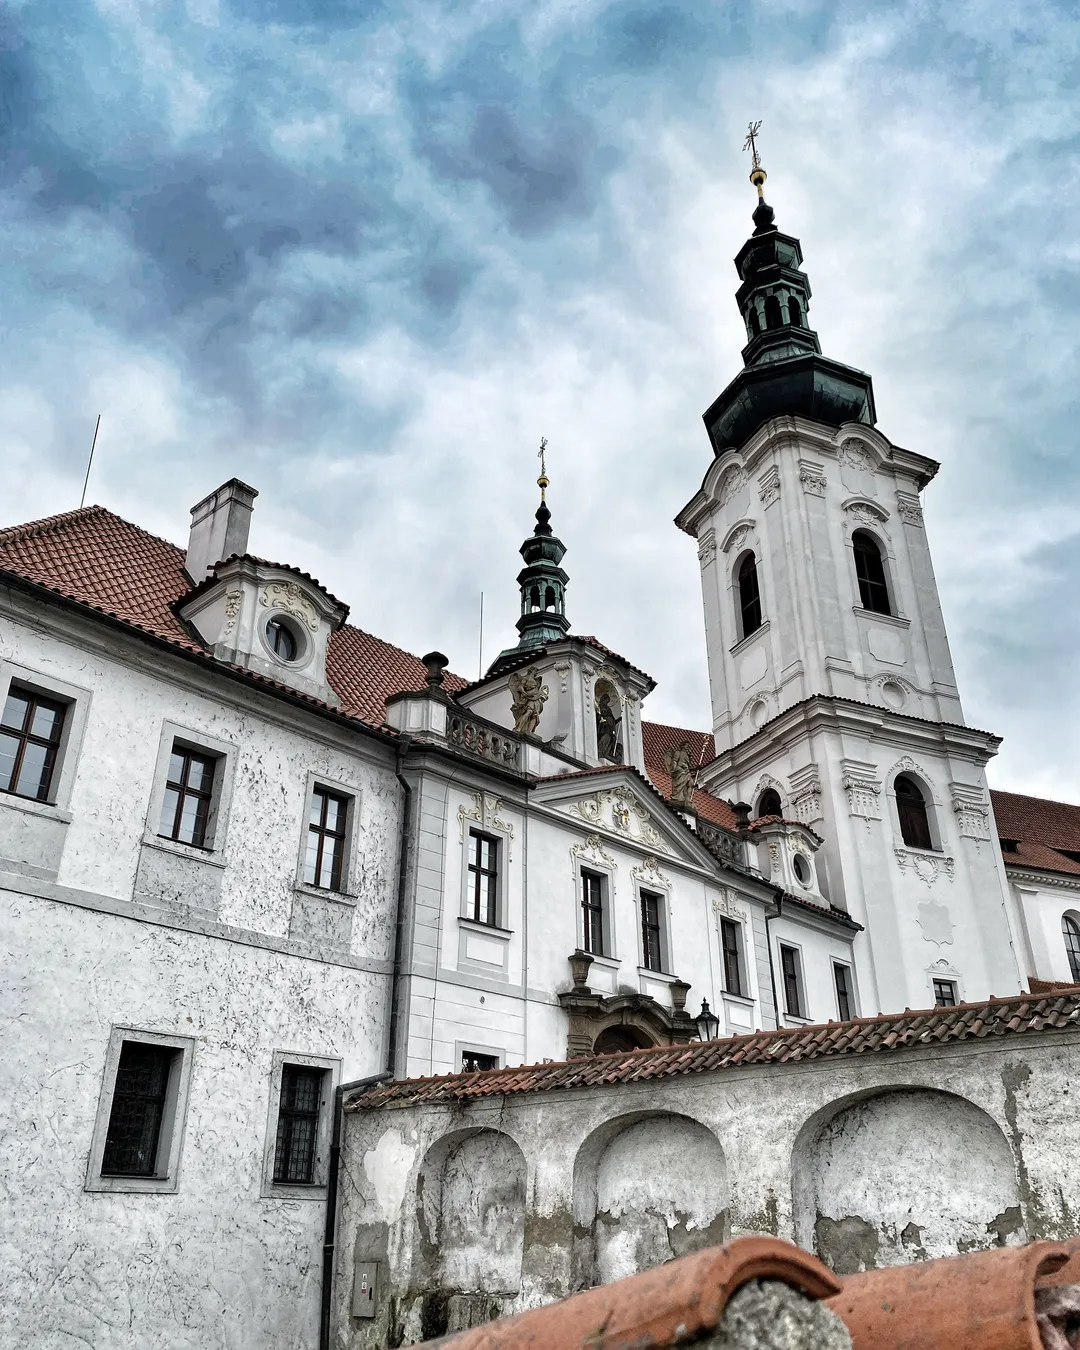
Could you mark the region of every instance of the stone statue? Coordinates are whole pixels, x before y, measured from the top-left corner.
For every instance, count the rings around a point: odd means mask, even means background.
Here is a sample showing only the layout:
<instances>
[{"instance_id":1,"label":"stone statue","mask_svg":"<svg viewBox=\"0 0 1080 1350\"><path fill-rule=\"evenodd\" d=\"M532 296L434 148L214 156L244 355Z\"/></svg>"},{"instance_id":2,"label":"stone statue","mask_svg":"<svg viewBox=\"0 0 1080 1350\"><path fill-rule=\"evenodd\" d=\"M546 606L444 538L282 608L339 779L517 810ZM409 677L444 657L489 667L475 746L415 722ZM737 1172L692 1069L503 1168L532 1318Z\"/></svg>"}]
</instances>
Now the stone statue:
<instances>
[{"instance_id":1,"label":"stone statue","mask_svg":"<svg viewBox=\"0 0 1080 1350\"><path fill-rule=\"evenodd\" d=\"M544 704L549 696L549 691L535 667L530 667L524 672L518 671L510 675L508 683L512 698L511 710L514 717L514 732L534 735L539 723Z\"/></svg>"},{"instance_id":2,"label":"stone statue","mask_svg":"<svg viewBox=\"0 0 1080 1350\"><path fill-rule=\"evenodd\" d=\"M691 748L689 742L685 741L665 752L665 763L672 780L671 799L672 805L686 809L691 808L695 777L691 762Z\"/></svg>"},{"instance_id":3,"label":"stone statue","mask_svg":"<svg viewBox=\"0 0 1080 1350\"><path fill-rule=\"evenodd\" d=\"M611 706L611 696L606 690L598 694L596 710L597 748L600 758L619 763L622 759L620 740L620 721Z\"/></svg>"}]
</instances>

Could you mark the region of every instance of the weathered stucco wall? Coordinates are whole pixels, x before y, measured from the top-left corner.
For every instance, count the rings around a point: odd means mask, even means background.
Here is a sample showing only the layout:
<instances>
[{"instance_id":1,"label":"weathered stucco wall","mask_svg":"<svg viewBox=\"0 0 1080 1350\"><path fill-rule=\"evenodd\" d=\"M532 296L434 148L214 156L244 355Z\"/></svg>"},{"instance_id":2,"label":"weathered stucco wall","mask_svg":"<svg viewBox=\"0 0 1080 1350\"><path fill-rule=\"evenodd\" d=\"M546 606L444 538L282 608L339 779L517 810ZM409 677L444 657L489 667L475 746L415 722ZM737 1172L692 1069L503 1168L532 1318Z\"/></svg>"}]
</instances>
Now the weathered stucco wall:
<instances>
[{"instance_id":1,"label":"weathered stucco wall","mask_svg":"<svg viewBox=\"0 0 1080 1350\"><path fill-rule=\"evenodd\" d=\"M346 1350L401 1344L550 1300L730 1236L762 1232L790 1238L849 1270L1036 1238L1080 1233L1080 1130L1068 1088L1080 1065L1080 1037L1074 1032L1028 1033L1011 1044L972 1042L698 1074L652 1082L516 1095L449 1107L396 1107L347 1113L335 1301L335 1347ZM443 1154L444 1142L479 1130L501 1134L506 1157L524 1158L525 1189L520 1221L524 1234L518 1287L485 1294L475 1244L469 1245L468 1275L442 1254L445 1284L422 1258L430 1168ZM380 1261L374 1320L353 1319L350 1308L354 1262ZM491 1251L501 1253L507 1226ZM508 1198L502 1225L512 1222Z\"/></svg>"},{"instance_id":2,"label":"weathered stucco wall","mask_svg":"<svg viewBox=\"0 0 1080 1350\"><path fill-rule=\"evenodd\" d=\"M273 1052L284 1051L340 1058L345 1079L376 1073L382 1067L386 980L380 976L0 891L0 929L6 965L0 1004L8 1033L0 1068L0 1266L4 1271L0 1346L60 1350L76 1345L112 1350L159 1346L175 1350L279 1350L316 1345L324 1206L318 1193L310 1200L261 1198ZM178 1189L175 1194L110 1194L83 1190L111 1027L118 1024L195 1038Z\"/></svg>"}]
</instances>

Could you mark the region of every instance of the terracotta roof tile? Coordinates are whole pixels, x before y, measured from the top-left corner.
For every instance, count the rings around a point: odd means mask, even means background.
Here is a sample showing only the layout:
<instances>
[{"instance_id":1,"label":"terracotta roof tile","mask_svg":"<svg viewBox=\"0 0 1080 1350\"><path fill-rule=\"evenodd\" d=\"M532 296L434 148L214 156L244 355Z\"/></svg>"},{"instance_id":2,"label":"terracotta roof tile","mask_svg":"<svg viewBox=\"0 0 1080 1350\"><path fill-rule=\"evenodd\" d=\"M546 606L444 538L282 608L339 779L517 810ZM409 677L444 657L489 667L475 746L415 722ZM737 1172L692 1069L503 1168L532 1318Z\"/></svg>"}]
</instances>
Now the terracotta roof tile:
<instances>
[{"instance_id":1,"label":"terracotta roof tile","mask_svg":"<svg viewBox=\"0 0 1080 1350\"><path fill-rule=\"evenodd\" d=\"M173 606L194 589L184 570L185 550L152 535L98 505L17 526L0 529L0 569L184 649L204 656L206 652L173 611ZM418 657L355 628L344 626L331 633L327 665L328 680L340 698L344 715L378 726L385 722L385 699L398 692L422 690L427 671ZM443 688L453 694L467 682L447 672ZM244 676L269 687L284 687L245 671ZM315 706L326 707L314 699L304 699Z\"/></svg>"},{"instance_id":2,"label":"terracotta roof tile","mask_svg":"<svg viewBox=\"0 0 1080 1350\"><path fill-rule=\"evenodd\" d=\"M1080 992L1067 992L1039 997L1021 995L975 1003L773 1031L764 1031L706 1042L587 1057L569 1061L385 1083L348 1106L351 1111L387 1106L429 1104L656 1079L762 1064L782 1064L841 1054L869 1054L903 1047L1022 1034L1033 1031L1080 1029Z\"/></svg>"},{"instance_id":3,"label":"terracotta roof tile","mask_svg":"<svg viewBox=\"0 0 1080 1350\"><path fill-rule=\"evenodd\" d=\"M1002 853L1007 866L1080 875L1080 857L1068 857L1069 852L1080 855L1080 806L1008 792L992 790L991 795L999 837L1017 846Z\"/></svg>"}]
</instances>

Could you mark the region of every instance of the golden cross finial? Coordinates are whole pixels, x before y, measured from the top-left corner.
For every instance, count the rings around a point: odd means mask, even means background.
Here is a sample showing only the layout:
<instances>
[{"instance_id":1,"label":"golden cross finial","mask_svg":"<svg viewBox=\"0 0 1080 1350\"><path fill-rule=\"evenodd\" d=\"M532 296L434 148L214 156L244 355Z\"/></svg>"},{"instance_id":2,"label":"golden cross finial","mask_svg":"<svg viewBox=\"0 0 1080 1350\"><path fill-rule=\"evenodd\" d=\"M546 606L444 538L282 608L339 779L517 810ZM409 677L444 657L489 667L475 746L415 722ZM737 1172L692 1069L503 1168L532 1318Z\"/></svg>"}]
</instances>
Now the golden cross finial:
<instances>
[{"instance_id":1,"label":"golden cross finial","mask_svg":"<svg viewBox=\"0 0 1080 1350\"><path fill-rule=\"evenodd\" d=\"M744 143L743 150L750 150L752 154L752 167L750 175L750 179L757 189L759 199L763 199L763 186L767 176L761 164L757 143L757 136L759 135L762 123L760 119L748 123L748 132Z\"/></svg>"},{"instance_id":2,"label":"golden cross finial","mask_svg":"<svg viewBox=\"0 0 1080 1350\"><path fill-rule=\"evenodd\" d=\"M542 502L546 500L546 489L550 481L547 475L546 468L546 451L548 444L547 438L542 436L540 442L540 447L538 452L538 456L541 461L541 474L537 481L538 485L541 489Z\"/></svg>"}]
</instances>

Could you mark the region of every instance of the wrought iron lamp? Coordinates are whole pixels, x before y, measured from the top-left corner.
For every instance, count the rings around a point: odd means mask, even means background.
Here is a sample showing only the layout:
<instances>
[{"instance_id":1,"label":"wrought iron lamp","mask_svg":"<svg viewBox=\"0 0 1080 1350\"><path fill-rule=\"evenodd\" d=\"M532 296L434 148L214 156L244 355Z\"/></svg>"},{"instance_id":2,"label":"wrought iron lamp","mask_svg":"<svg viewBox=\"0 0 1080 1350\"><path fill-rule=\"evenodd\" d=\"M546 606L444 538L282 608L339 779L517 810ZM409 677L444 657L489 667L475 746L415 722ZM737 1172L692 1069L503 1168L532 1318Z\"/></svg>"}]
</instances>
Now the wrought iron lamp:
<instances>
[{"instance_id":1,"label":"wrought iron lamp","mask_svg":"<svg viewBox=\"0 0 1080 1350\"><path fill-rule=\"evenodd\" d=\"M719 1028L719 1018L712 1011L707 1000L703 1000L701 1010L694 1020L697 1028L698 1039L703 1042L717 1038Z\"/></svg>"}]
</instances>

